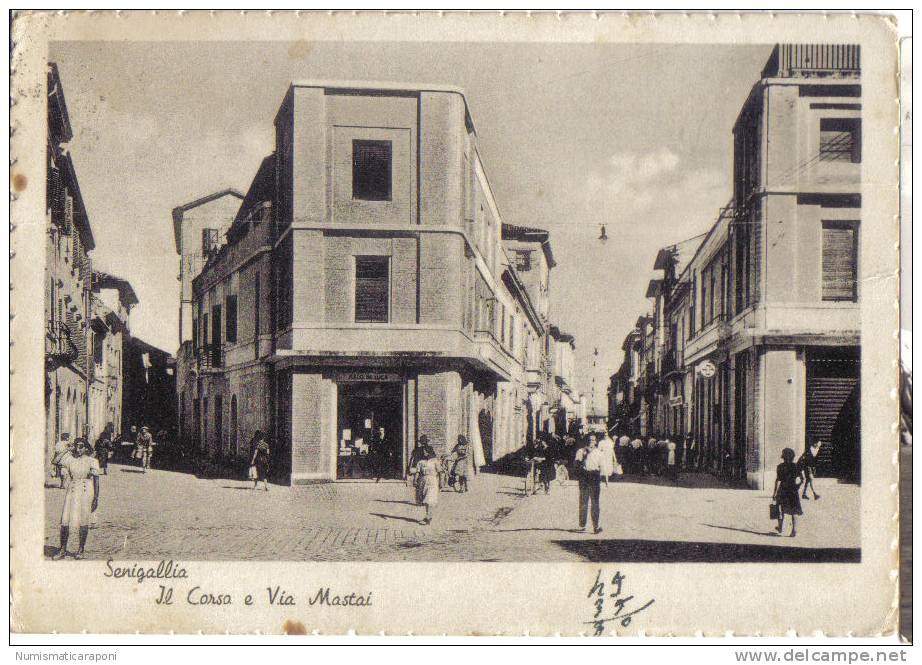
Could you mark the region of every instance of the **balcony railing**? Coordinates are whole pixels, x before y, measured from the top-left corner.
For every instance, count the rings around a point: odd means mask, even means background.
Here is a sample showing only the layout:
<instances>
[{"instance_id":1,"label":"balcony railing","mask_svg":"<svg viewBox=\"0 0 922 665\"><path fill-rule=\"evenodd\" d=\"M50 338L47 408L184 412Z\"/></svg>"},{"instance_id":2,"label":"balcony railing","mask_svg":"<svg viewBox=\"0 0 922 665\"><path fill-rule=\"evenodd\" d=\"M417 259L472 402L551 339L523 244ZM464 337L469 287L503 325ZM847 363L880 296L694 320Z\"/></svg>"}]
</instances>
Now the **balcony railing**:
<instances>
[{"instance_id":1,"label":"balcony railing","mask_svg":"<svg viewBox=\"0 0 922 665\"><path fill-rule=\"evenodd\" d=\"M46 361L50 367L60 367L72 363L77 360L79 353L78 347L74 341L70 330L65 323L58 321L48 321L46 327Z\"/></svg>"},{"instance_id":2,"label":"balcony railing","mask_svg":"<svg viewBox=\"0 0 922 665\"><path fill-rule=\"evenodd\" d=\"M196 354L198 367L200 370L207 369L214 369L223 367L223 350L220 344L208 344L199 347Z\"/></svg>"},{"instance_id":3,"label":"balcony railing","mask_svg":"<svg viewBox=\"0 0 922 665\"><path fill-rule=\"evenodd\" d=\"M665 376L677 370L677 354L675 349L672 349L665 352L662 359L662 374Z\"/></svg>"}]
</instances>

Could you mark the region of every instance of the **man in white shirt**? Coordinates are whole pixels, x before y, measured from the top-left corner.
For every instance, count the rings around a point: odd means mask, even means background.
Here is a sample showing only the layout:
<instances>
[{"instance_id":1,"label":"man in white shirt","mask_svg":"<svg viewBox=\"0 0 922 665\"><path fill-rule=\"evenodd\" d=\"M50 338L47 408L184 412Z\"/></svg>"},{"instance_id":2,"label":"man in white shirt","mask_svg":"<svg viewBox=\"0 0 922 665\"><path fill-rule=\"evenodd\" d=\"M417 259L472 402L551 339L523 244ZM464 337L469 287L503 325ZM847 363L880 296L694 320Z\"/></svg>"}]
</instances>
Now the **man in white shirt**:
<instances>
[{"instance_id":1,"label":"man in white shirt","mask_svg":"<svg viewBox=\"0 0 922 665\"><path fill-rule=\"evenodd\" d=\"M592 433L587 436L587 443L577 451L575 458L579 479L579 531L585 531L587 521L587 513L591 513L594 534L598 534L602 532L600 525L600 508L599 504L601 483L602 454L598 447L596 434Z\"/></svg>"}]
</instances>

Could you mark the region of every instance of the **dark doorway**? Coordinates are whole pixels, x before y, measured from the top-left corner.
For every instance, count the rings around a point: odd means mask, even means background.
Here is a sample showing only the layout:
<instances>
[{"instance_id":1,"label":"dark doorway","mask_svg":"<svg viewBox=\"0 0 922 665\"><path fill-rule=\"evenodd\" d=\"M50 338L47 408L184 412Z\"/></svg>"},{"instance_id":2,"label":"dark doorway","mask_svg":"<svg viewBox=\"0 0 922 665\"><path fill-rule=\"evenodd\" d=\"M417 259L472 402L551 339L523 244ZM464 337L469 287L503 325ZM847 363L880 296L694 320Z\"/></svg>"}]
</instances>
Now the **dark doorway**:
<instances>
[{"instance_id":1,"label":"dark doorway","mask_svg":"<svg viewBox=\"0 0 922 665\"><path fill-rule=\"evenodd\" d=\"M338 384L337 479L370 479L377 478L394 479L403 477L403 429L402 384L397 382L343 382ZM384 436L377 442L379 428L384 428Z\"/></svg>"},{"instance_id":2,"label":"dark doorway","mask_svg":"<svg viewBox=\"0 0 922 665\"><path fill-rule=\"evenodd\" d=\"M484 454L487 463L494 461L493 454L493 418L491 412L483 408L479 413L478 418L478 426Z\"/></svg>"},{"instance_id":3,"label":"dark doorway","mask_svg":"<svg viewBox=\"0 0 922 665\"><path fill-rule=\"evenodd\" d=\"M833 348L829 349L808 349L807 356L806 445L819 441L823 442L817 458L817 476L835 477L846 481L858 481L860 476L860 367L859 352L857 348Z\"/></svg>"}]
</instances>

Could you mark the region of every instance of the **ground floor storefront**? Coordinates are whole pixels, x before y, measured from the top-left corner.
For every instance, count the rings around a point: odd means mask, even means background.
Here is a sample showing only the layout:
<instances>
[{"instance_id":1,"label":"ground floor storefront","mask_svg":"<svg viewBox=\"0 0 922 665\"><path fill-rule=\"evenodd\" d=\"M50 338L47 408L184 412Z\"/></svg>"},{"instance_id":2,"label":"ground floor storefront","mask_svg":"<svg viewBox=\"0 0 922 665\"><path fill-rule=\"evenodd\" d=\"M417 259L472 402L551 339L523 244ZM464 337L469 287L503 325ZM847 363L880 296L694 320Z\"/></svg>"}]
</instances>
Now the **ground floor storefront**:
<instances>
[{"instance_id":1,"label":"ground floor storefront","mask_svg":"<svg viewBox=\"0 0 922 665\"><path fill-rule=\"evenodd\" d=\"M714 353L696 363L691 408L691 434L696 447L689 460L694 467L729 478L737 478L756 488L771 487L783 448L792 448L798 458L810 445L821 442L816 468L817 476L852 482L860 481L860 351L858 346L828 345L800 345L767 343Z\"/></svg>"},{"instance_id":2,"label":"ground floor storefront","mask_svg":"<svg viewBox=\"0 0 922 665\"><path fill-rule=\"evenodd\" d=\"M315 364L295 357L272 363L256 363L199 376L193 390L180 390L179 402L190 406L185 422L189 446L210 460L246 465L257 430L267 435L272 443L272 475L277 481L295 484L317 481L405 478L413 452L423 435L439 457L450 455L462 435L469 441L473 464L479 468L522 449L535 424L528 387L458 363L446 362L421 364L379 359L374 365L351 362Z\"/></svg>"}]
</instances>

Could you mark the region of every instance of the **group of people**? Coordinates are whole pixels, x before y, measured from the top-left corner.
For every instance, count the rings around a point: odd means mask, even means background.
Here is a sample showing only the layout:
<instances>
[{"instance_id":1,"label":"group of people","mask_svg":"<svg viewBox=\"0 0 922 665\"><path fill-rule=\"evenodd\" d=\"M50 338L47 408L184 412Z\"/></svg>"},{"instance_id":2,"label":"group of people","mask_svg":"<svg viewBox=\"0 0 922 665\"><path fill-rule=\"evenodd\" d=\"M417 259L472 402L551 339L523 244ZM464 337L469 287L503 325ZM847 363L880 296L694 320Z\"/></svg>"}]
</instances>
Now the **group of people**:
<instances>
[{"instance_id":1,"label":"group of people","mask_svg":"<svg viewBox=\"0 0 922 665\"><path fill-rule=\"evenodd\" d=\"M526 445L525 456L528 465L527 478L533 478L532 493L536 494L540 488L548 495L553 480L558 480L561 484L571 477L579 476L579 452L585 449L591 436L598 449L600 480L607 484L612 477L626 473L630 461L633 469L633 459L619 453L615 440L604 430L600 432L590 432L579 437L572 435L559 436L555 434L539 433L533 444ZM529 484L526 480L526 493ZM574 468L574 474L569 470Z\"/></svg>"},{"instance_id":2,"label":"group of people","mask_svg":"<svg viewBox=\"0 0 922 665\"><path fill-rule=\"evenodd\" d=\"M114 425L110 421L92 444L87 437L82 436L71 440L70 433L62 433L53 450L51 476L59 479L61 489L66 489L60 524L60 547L52 557L55 561L62 559L69 553L67 548L71 533L76 533L78 537L77 551L73 553L75 559L83 559L89 528L96 524L96 513L99 503L100 488L99 477L107 474L109 462L118 448ZM142 426L139 432L136 426L131 428L133 447L132 457L136 459L145 473L149 467L155 443L148 427Z\"/></svg>"},{"instance_id":3,"label":"group of people","mask_svg":"<svg viewBox=\"0 0 922 665\"><path fill-rule=\"evenodd\" d=\"M801 499L809 499L807 493L808 487L812 492L814 500L819 500L820 496L816 492L813 482L816 472L817 458L824 444L818 440L809 446L795 463L795 451L790 448L783 448L781 455L782 461L777 467L772 499L774 508L773 512L777 512L777 525L775 530L779 534L783 534L785 517L789 515L791 527L790 536L796 537L796 517L803 514Z\"/></svg>"},{"instance_id":4,"label":"group of people","mask_svg":"<svg viewBox=\"0 0 922 665\"><path fill-rule=\"evenodd\" d=\"M422 523L427 525L431 523L434 516L434 508L438 505L440 492L451 485L460 493L468 492L473 469L470 446L466 436L460 434L451 454L440 460L426 434L420 436L418 444L411 453L407 469L407 483L414 487L415 503L426 508Z\"/></svg>"}]
</instances>

